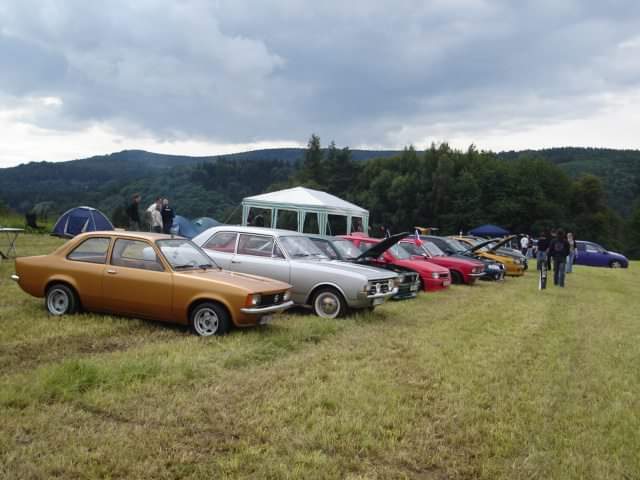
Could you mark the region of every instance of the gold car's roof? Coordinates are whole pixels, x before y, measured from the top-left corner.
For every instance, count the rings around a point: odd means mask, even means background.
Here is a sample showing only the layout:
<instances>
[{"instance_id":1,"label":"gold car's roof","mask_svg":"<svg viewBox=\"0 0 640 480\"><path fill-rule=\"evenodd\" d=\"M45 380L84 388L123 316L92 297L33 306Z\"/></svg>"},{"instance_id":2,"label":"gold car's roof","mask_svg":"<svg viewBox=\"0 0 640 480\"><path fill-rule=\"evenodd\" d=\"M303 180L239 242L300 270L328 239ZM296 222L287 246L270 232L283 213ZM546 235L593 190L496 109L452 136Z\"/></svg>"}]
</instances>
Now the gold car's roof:
<instances>
[{"instance_id":1,"label":"gold car's roof","mask_svg":"<svg viewBox=\"0 0 640 480\"><path fill-rule=\"evenodd\" d=\"M141 239L152 241L161 240L161 239L184 238L184 237L173 235L160 233L119 230L107 230L105 231L97 231L87 232L77 235L74 239L83 238L88 238L94 236L98 236L102 237L107 236L113 236L115 235L125 237Z\"/></svg>"}]
</instances>

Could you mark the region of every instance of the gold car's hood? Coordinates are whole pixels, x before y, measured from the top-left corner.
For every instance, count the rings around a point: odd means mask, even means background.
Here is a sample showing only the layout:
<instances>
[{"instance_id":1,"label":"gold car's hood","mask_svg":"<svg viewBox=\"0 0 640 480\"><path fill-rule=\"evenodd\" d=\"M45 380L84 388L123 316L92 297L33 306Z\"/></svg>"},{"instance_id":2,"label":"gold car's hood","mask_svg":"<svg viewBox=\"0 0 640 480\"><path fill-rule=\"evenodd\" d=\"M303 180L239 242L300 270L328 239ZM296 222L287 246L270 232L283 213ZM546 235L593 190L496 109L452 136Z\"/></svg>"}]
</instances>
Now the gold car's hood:
<instances>
[{"instance_id":1,"label":"gold car's hood","mask_svg":"<svg viewBox=\"0 0 640 480\"><path fill-rule=\"evenodd\" d=\"M248 274L216 269L209 269L205 270L199 269L193 269L195 270L181 271L175 274L211 280L215 282L223 282L230 285L234 285L255 292L279 291L291 288L291 285L280 281L271 279L264 277Z\"/></svg>"}]
</instances>

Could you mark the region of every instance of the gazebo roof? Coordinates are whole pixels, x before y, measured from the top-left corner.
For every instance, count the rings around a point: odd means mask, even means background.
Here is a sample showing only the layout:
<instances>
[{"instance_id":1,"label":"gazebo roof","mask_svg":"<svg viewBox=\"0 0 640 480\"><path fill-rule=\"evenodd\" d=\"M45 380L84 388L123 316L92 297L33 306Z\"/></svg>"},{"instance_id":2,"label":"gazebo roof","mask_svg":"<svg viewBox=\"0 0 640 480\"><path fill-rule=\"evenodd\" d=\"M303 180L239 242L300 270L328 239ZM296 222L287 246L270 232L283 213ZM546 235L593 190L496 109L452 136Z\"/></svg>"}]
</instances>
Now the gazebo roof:
<instances>
[{"instance_id":1,"label":"gazebo roof","mask_svg":"<svg viewBox=\"0 0 640 480\"><path fill-rule=\"evenodd\" d=\"M242 203L246 205L296 209L306 209L314 211L325 211L358 216L363 215L368 215L368 211L352 203L348 202L328 193L304 187L296 187L287 189L244 198Z\"/></svg>"}]
</instances>

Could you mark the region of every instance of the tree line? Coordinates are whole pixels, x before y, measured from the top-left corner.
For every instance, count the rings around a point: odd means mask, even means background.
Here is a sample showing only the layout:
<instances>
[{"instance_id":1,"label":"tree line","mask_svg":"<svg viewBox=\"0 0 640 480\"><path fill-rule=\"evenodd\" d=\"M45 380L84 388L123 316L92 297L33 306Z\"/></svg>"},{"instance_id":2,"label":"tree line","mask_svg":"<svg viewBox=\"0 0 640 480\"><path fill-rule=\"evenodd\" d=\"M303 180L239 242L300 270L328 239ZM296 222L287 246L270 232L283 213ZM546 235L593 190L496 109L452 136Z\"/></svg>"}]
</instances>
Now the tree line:
<instances>
[{"instance_id":1,"label":"tree line","mask_svg":"<svg viewBox=\"0 0 640 480\"><path fill-rule=\"evenodd\" d=\"M303 162L287 182L273 185L271 189L285 186L302 185L326 191L367 208L371 213L370 222L374 231L383 226L399 231L412 230L414 226L438 227L441 234L464 232L483 223L496 223L515 233L539 234L543 230L559 227L576 232L578 237L604 244L607 248L620 250L640 258L640 203L636 202L630 218L625 219L611 209L600 178L593 175L583 175L573 179L555 163L536 156L534 152L513 159L501 158L493 152L480 151L472 145L465 151L453 149L446 143L432 145L423 152L407 146L398 156L354 162L348 148L338 149L333 142L326 149L322 149L318 135L312 135L308 143Z\"/></svg>"}]
</instances>

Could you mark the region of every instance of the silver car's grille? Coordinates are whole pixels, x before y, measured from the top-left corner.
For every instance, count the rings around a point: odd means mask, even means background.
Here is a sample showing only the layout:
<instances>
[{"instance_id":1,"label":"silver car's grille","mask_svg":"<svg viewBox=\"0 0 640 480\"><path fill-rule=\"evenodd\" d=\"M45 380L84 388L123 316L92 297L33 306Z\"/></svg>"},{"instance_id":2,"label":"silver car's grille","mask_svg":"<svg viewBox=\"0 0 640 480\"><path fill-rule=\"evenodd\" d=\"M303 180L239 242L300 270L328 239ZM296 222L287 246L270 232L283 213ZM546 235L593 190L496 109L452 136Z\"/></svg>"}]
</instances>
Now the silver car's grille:
<instances>
[{"instance_id":1,"label":"silver car's grille","mask_svg":"<svg viewBox=\"0 0 640 480\"><path fill-rule=\"evenodd\" d=\"M390 292L389 285L389 280L380 280L378 281L371 281L369 284L368 295L384 294Z\"/></svg>"}]
</instances>

